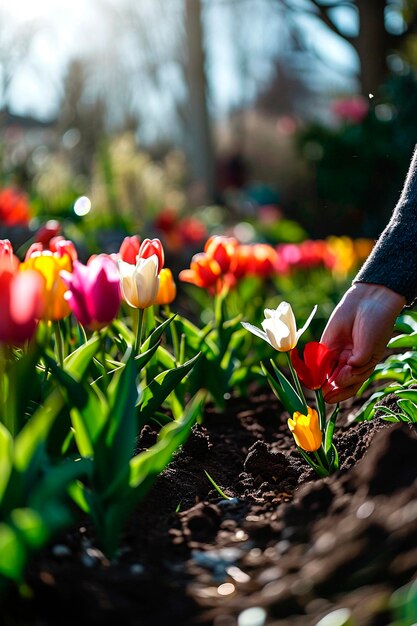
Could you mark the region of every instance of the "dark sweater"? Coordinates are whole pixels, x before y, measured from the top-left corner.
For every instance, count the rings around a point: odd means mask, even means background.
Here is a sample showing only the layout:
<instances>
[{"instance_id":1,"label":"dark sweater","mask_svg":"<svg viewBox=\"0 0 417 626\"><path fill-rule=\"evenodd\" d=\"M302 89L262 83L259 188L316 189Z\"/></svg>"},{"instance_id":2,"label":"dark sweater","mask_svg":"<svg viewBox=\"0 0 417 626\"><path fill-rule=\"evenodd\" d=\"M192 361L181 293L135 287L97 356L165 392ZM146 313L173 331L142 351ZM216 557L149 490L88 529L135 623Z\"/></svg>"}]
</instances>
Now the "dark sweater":
<instances>
[{"instance_id":1,"label":"dark sweater","mask_svg":"<svg viewBox=\"0 0 417 626\"><path fill-rule=\"evenodd\" d=\"M408 305L417 297L417 147L416 147L400 199L387 226L379 238L373 250L363 266L358 273L353 282L363 282L383 285L387 287L406 298Z\"/></svg>"}]
</instances>

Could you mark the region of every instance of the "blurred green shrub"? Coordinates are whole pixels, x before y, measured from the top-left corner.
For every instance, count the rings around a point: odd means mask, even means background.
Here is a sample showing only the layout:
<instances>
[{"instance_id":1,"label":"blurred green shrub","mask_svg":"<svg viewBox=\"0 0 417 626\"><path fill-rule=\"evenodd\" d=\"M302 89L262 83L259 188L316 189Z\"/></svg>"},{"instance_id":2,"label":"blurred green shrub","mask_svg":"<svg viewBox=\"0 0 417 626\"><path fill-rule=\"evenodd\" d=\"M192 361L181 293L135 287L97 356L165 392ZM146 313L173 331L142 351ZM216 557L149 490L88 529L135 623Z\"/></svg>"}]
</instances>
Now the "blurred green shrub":
<instances>
[{"instance_id":1,"label":"blurred green shrub","mask_svg":"<svg viewBox=\"0 0 417 626\"><path fill-rule=\"evenodd\" d=\"M368 110L361 117L355 109L333 107L340 123L333 127L315 123L309 126L298 136L298 146L305 158L309 161L316 185L316 197L306 203L303 223L313 236L323 236L329 233L376 237L384 228L399 197L414 147L417 134L417 76L410 71L401 75L392 75L381 89L380 94L370 95Z\"/></svg>"}]
</instances>

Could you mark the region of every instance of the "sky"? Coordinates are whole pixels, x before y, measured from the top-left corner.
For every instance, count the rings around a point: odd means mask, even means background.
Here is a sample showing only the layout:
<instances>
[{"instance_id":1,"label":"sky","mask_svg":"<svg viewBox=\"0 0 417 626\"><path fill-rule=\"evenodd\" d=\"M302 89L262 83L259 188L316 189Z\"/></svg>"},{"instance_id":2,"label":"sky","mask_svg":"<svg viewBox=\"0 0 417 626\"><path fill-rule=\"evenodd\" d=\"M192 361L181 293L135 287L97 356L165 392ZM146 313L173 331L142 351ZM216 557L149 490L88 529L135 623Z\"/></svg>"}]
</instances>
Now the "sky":
<instances>
[{"instance_id":1,"label":"sky","mask_svg":"<svg viewBox=\"0 0 417 626\"><path fill-rule=\"evenodd\" d=\"M20 114L29 114L45 119L53 116L59 99L61 79L68 60L75 55L104 53L112 38L110 21L103 20L99 0L0 0L0 17L2 25L7 23L10 31L22 32L31 24L37 28L31 44L31 53L27 63L14 75L10 95L13 111ZM252 0L254 11L250 13L228 11L226 0L212 0L206 4L205 15L206 40L208 44L208 66L210 74L212 107L220 115L225 114L240 102L254 97L259 80L266 80L271 69L268 54L271 46L285 39L279 23L268 20L264 11L268 10L266 0ZM327 68L323 62L323 80L336 92L353 86L352 77L357 67L355 55L349 45L331 33L316 19L301 17L299 23L303 25L308 46L325 60L331 57L333 67ZM251 74L257 78L257 83L248 79L243 85L237 68L243 63L250 64ZM350 14L341 12L338 19L346 21L347 28L352 27ZM127 0L106 0L109 4ZM241 44L236 46L237 32ZM250 0L241 0L247 5ZM247 44L250 40L250 50Z\"/></svg>"}]
</instances>

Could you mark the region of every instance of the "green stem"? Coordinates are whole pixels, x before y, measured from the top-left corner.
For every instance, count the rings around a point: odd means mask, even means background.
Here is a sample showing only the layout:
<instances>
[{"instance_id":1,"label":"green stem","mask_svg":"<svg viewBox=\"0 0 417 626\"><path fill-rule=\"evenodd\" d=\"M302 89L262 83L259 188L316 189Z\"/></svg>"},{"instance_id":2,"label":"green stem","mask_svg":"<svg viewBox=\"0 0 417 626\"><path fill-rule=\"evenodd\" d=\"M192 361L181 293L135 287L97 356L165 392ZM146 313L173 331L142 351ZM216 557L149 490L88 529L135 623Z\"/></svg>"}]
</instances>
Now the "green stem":
<instances>
[{"instance_id":1,"label":"green stem","mask_svg":"<svg viewBox=\"0 0 417 626\"><path fill-rule=\"evenodd\" d=\"M321 389L316 389L315 392L316 397L319 417L320 428L324 437L326 426L326 409L322 391Z\"/></svg>"},{"instance_id":2,"label":"green stem","mask_svg":"<svg viewBox=\"0 0 417 626\"><path fill-rule=\"evenodd\" d=\"M290 355L290 351L285 352L285 353L290 371L293 379L296 390L300 398L304 403L307 407L307 404L301 385L295 370L292 364Z\"/></svg>"},{"instance_id":3,"label":"green stem","mask_svg":"<svg viewBox=\"0 0 417 626\"><path fill-rule=\"evenodd\" d=\"M179 362L180 350L178 334L175 322L175 320L173 320L170 325L173 348L175 362L178 364ZM167 319L171 316L171 311L169 305L164 305L164 312Z\"/></svg>"},{"instance_id":4,"label":"green stem","mask_svg":"<svg viewBox=\"0 0 417 626\"><path fill-rule=\"evenodd\" d=\"M105 341L106 337L105 332L101 331L100 332L100 338L101 356L102 360L103 376L103 380L105 384L105 390L108 388L109 384L109 376L106 365L106 358Z\"/></svg>"},{"instance_id":5,"label":"green stem","mask_svg":"<svg viewBox=\"0 0 417 626\"><path fill-rule=\"evenodd\" d=\"M328 469L323 462L320 453L321 449L318 450L314 452L313 453L315 458L317 462L317 463L322 470L324 474L324 476L328 476L329 475L329 471Z\"/></svg>"},{"instance_id":6,"label":"green stem","mask_svg":"<svg viewBox=\"0 0 417 626\"><path fill-rule=\"evenodd\" d=\"M54 329L56 349L57 361L61 368L63 368L64 362L64 351L62 335L60 327L58 322L54 322Z\"/></svg>"},{"instance_id":7,"label":"green stem","mask_svg":"<svg viewBox=\"0 0 417 626\"><path fill-rule=\"evenodd\" d=\"M143 325L144 315L145 309L138 309L137 320L137 325L135 343L135 355L138 355L142 344Z\"/></svg>"}]
</instances>

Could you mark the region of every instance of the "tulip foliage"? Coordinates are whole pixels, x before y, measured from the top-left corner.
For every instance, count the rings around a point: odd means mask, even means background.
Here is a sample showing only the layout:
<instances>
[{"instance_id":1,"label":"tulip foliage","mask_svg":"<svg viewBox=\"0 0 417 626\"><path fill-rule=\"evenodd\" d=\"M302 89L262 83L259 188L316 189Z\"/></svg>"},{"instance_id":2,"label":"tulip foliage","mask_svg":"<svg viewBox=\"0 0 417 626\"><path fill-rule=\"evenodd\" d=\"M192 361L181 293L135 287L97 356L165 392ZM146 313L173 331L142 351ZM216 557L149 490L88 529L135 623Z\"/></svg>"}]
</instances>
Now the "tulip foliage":
<instances>
[{"instance_id":1,"label":"tulip foliage","mask_svg":"<svg viewBox=\"0 0 417 626\"><path fill-rule=\"evenodd\" d=\"M199 361L199 351L179 363L162 344L175 316L157 321L149 311L149 320L138 330L133 313L141 305L142 323L148 309L156 305L161 272L165 280L160 302L168 304L175 295L172 276L166 271L161 242L146 240L125 272L127 262L107 255L92 257L86 265L80 262L68 242L59 249L49 242L49 249L37 246L29 250L24 262L19 263L9 242L3 241L0 249L0 593L8 581L23 582L26 561L32 553L83 513L93 521L102 548L109 558L116 556L125 522L177 449L186 439L192 426L201 415L205 397L203 390L175 398L175 412L167 413L174 392ZM162 425L157 444L135 455L135 441L143 426L153 420Z\"/></svg>"}]
</instances>

